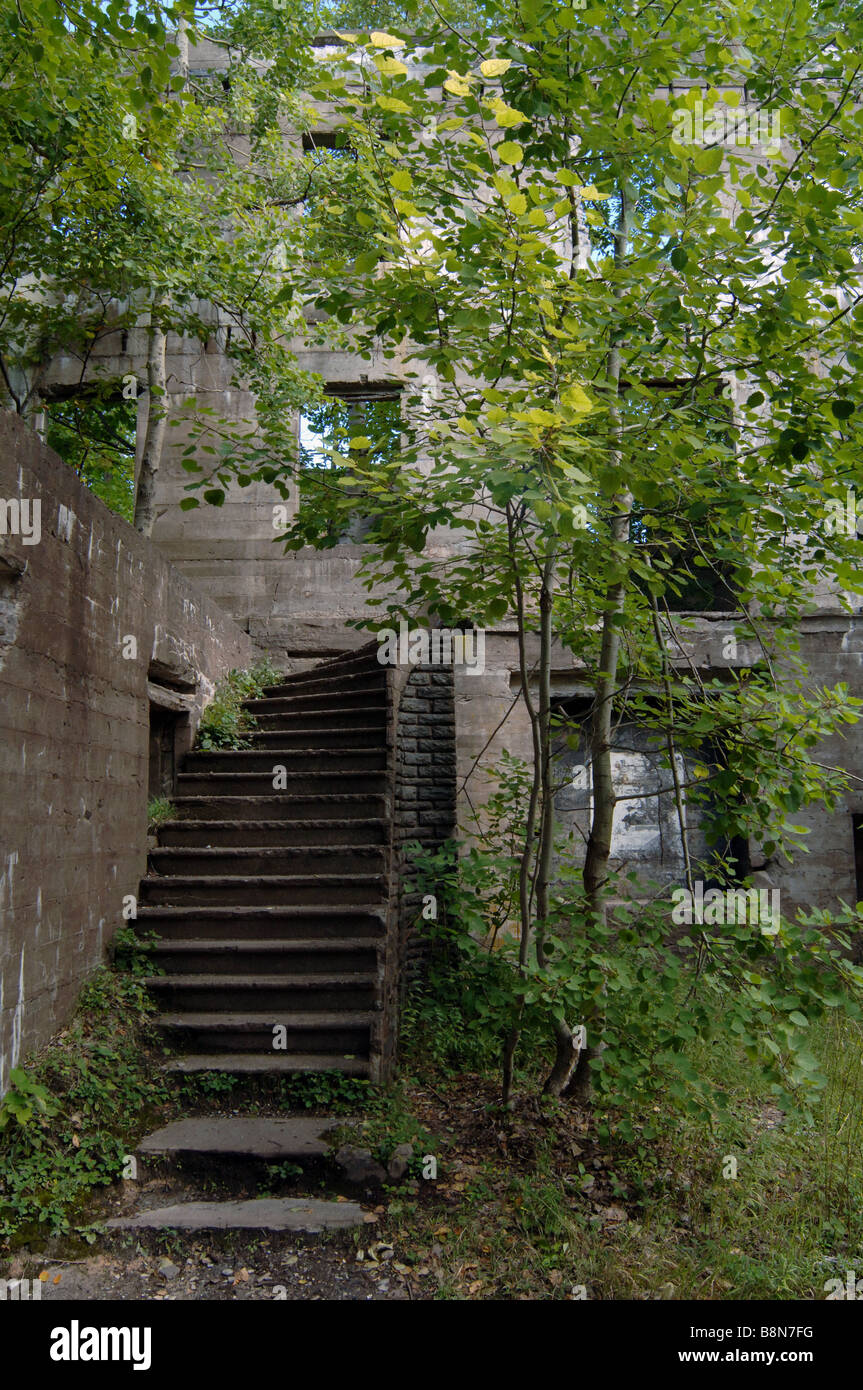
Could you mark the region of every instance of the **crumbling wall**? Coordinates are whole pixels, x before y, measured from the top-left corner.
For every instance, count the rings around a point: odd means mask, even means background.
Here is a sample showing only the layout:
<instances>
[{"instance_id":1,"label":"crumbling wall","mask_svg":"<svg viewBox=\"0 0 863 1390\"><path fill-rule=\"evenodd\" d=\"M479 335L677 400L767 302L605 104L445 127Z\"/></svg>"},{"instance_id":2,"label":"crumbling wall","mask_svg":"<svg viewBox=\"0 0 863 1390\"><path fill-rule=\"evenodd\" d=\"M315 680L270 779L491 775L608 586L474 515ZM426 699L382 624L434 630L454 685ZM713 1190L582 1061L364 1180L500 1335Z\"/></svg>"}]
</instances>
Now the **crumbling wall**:
<instances>
[{"instance_id":1,"label":"crumbling wall","mask_svg":"<svg viewBox=\"0 0 863 1390\"><path fill-rule=\"evenodd\" d=\"M0 418L0 766L3 794L0 804L0 1094L23 1054L44 1042L69 1015L82 982L102 957L105 946L122 920L124 895L135 895L146 863L146 818L150 698L156 685L184 692L189 737L216 680L230 668L248 666L254 657L250 638L166 561L155 547L104 506L19 418L5 413Z\"/></svg>"}]
</instances>

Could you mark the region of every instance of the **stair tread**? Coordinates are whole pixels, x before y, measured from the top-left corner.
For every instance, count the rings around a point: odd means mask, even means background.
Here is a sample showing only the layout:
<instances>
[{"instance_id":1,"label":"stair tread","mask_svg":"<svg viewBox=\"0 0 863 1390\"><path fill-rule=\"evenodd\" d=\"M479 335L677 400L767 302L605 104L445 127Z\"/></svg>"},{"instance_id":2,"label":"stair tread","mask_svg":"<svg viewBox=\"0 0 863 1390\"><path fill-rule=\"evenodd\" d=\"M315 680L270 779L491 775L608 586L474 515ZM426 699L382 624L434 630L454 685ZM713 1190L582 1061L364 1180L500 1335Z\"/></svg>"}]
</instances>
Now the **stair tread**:
<instances>
[{"instance_id":1,"label":"stair tread","mask_svg":"<svg viewBox=\"0 0 863 1390\"><path fill-rule=\"evenodd\" d=\"M198 819L192 820L178 819L162 822L158 828L160 832L193 829L197 831L212 829L255 830L289 829L299 826L318 829L329 829L343 827L355 827L358 820L347 818L315 818L266 820L244 819L237 818L220 820ZM384 817L363 817L361 823L373 826L384 826L388 823ZM314 846L304 846L301 848L314 848ZM159 848L172 848L167 846Z\"/></svg>"},{"instance_id":2,"label":"stair tread","mask_svg":"<svg viewBox=\"0 0 863 1390\"><path fill-rule=\"evenodd\" d=\"M354 855L371 849L378 855L384 851L384 845L371 839L368 844L346 845L159 845L150 851L151 855L166 855L171 859L181 859L186 855L194 855L199 859L215 858L227 855L239 855L247 858L251 855L271 855L273 859L278 855L320 855L325 852L329 855ZM229 824L229 821L220 821L220 824Z\"/></svg>"},{"instance_id":3,"label":"stair tread","mask_svg":"<svg viewBox=\"0 0 863 1390\"><path fill-rule=\"evenodd\" d=\"M282 749L275 747L260 751L252 748L224 749L199 749L188 755L186 759L197 757L213 758L245 756L260 757L269 756L274 753L283 753L290 756L307 756L313 753L318 756L329 758L339 757L348 754L374 755L384 751L384 744L379 748L358 748L351 746L322 748L313 744L303 748L290 747Z\"/></svg>"},{"instance_id":4,"label":"stair tread","mask_svg":"<svg viewBox=\"0 0 863 1390\"><path fill-rule=\"evenodd\" d=\"M279 804L288 804L293 800L324 802L329 804L342 803L355 804L371 800L380 800L384 794L380 792L329 793L331 792L298 793L293 797L287 790L279 793ZM232 793L221 796L209 792L205 794L178 796L173 799L173 805L198 802L204 798L208 801L260 802L264 801L271 802L276 799L274 794L268 797L255 794ZM220 774L224 777L233 774ZM199 777L203 774L195 774Z\"/></svg>"},{"instance_id":5,"label":"stair tread","mask_svg":"<svg viewBox=\"0 0 863 1390\"><path fill-rule=\"evenodd\" d=\"M285 1073L335 1071L358 1076L368 1076L370 1069L369 1060L348 1054L286 1053L232 1053L197 1054L172 1058L163 1064L162 1071L184 1073L206 1071L246 1073Z\"/></svg>"},{"instance_id":6,"label":"stair tread","mask_svg":"<svg viewBox=\"0 0 863 1390\"><path fill-rule=\"evenodd\" d=\"M235 974L202 973L170 974L142 977L142 983L151 989L163 987L216 988L232 989L236 988L302 986L318 988L322 985L344 985L354 986L358 983L375 982L376 974L369 972L329 972L321 971L308 973L262 974L239 973Z\"/></svg>"},{"instance_id":7,"label":"stair tread","mask_svg":"<svg viewBox=\"0 0 863 1390\"><path fill-rule=\"evenodd\" d=\"M352 738L357 734L377 734L382 733L380 724L346 724L342 726L335 724L325 730L318 728L296 728L292 733L301 734L308 734L311 739L316 734L345 734L347 738ZM271 734L290 734L289 728L274 728ZM252 738L261 732L260 728L252 728L246 737ZM275 713L274 719L278 719L279 715ZM211 749L212 753L219 749Z\"/></svg>"},{"instance_id":8,"label":"stair tread","mask_svg":"<svg viewBox=\"0 0 863 1390\"><path fill-rule=\"evenodd\" d=\"M260 1198L230 1201L190 1201L144 1211L131 1216L112 1218L105 1223L106 1227L117 1230L146 1229L166 1230L179 1229L198 1231L213 1230L298 1231L312 1233L333 1229L351 1228L363 1224L364 1211L357 1203L328 1201L316 1198Z\"/></svg>"},{"instance_id":9,"label":"stair tread","mask_svg":"<svg viewBox=\"0 0 863 1390\"><path fill-rule=\"evenodd\" d=\"M369 917L379 916L375 909L360 903L347 903L343 906L314 902L305 908L301 903L286 903L282 906L263 903L245 908L234 902L228 902L221 906L191 906L187 903L159 906L155 903L144 903L138 907L138 916L198 917L203 915L209 917L300 917L304 916Z\"/></svg>"},{"instance_id":10,"label":"stair tread","mask_svg":"<svg viewBox=\"0 0 863 1390\"><path fill-rule=\"evenodd\" d=\"M191 951L217 954L222 953L245 952L266 954L273 953L300 954L305 951L320 952L324 954L356 949L377 950L378 942L377 938L361 937L296 938L288 940L196 938L167 939L154 945L154 950L161 954L180 954Z\"/></svg>"},{"instance_id":11,"label":"stair tread","mask_svg":"<svg viewBox=\"0 0 863 1390\"><path fill-rule=\"evenodd\" d=\"M356 713L356 707L346 706L340 707L332 707L324 711L319 711L315 717L336 717L342 713ZM382 701L377 704L366 703L361 707L368 712L372 711L386 713L386 703ZM265 711L257 717L280 717L276 712L267 715ZM265 699L288 699L292 697L265 697Z\"/></svg>"},{"instance_id":12,"label":"stair tread","mask_svg":"<svg viewBox=\"0 0 863 1390\"><path fill-rule=\"evenodd\" d=\"M341 883L345 881L367 883L382 879L383 875L379 873L358 873L351 870L333 874L301 874L287 875L267 874L245 875L148 875L143 881L158 884L200 883L210 885L220 883L233 884L250 883L261 883L271 885L278 883L304 884L318 882L330 883L334 881Z\"/></svg>"},{"instance_id":13,"label":"stair tread","mask_svg":"<svg viewBox=\"0 0 863 1390\"><path fill-rule=\"evenodd\" d=\"M211 770L178 774L178 780L210 780L214 782L247 779L251 777L258 777L271 784L272 776L270 771L256 772L252 771L240 772ZM340 772L339 776L344 779L367 779L372 774L385 775L385 768L367 770L346 769ZM299 770L299 775L308 778L331 778L333 774L332 770L324 772L311 769L307 770ZM273 789L272 793L273 799L284 796L282 791ZM298 793L301 797L304 793Z\"/></svg>"},{"instance_id":14,"label":"stair tread","mask_svg":"<svg viewBox=\"0 0 863 1390\"><path fill-rule=\"evenodd\" d=\"M136 1153L142 1156L155 1155L207 1154L272 1159L323 1157L332 1153L332 1146L324 1137L331 1131L357 1121L333 1117L298 1116L287 1118L233 1116L195 1116L173 1122L146 1135L138 1144Z\"/></svg>"},{"instance_id":15,"label":"stair tread","mask_svg":"<svg viewBox=\"0 0 863 1390\"><path fill-rule=\"evenodd\" d=\"M233 1031L253 1031L262 1027L269 1028L273 1022L273 1009L257 1013L251 1011L228 1013L210 1011L168 1012L156 1015L154 1021L158 1026L191 1028L222 1029ZM358 1027L370 1025L375 1017L375 1010L316 1011L291 1011L285 1011L285 1018L277 1021L293 1028Z\"/></svg>"}]
</instances>

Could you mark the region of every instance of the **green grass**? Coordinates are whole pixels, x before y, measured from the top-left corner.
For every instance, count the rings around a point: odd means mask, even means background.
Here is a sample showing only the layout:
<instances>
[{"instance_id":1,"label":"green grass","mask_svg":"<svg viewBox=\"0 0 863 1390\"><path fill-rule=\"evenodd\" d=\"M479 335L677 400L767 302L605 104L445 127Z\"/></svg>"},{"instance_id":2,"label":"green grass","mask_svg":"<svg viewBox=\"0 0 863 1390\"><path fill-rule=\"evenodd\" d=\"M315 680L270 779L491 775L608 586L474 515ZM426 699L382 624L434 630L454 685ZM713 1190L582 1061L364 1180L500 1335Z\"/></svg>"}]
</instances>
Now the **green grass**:
<instances>
[{"instance_id":1,"label":"green grass","mask_svg":"<svg viewBox=\"0 0 863 1390\"><path fill-rule=\"evenodd\" d=\"M482 1141L461 1142L459 1121L450 1137L441 1134L441 1184L422 1185L415 1199L396 1202L394 1239L422 1262L434 1248L438 1298L569 1298L574 1286L583 1286L589 1299L825 1299L825 1281L863 1268L863 1026L835 1016L813 1029L812 1046L828 1073L828 1087L811 1117L783 1117L743 1055L730 1048L697 1058L729 1093L728 1111L719 1122L669 1116L661 1139L636 1149L616 1142L596 1147L595 1130L583 1131L568 1103L538 1106L517 1118L504 1146L495 1141L506 1122L490 1108ZM482 1106L470 1100L471 1087L449 1073L432 1078L452 1116L461 1105L468 1135ZM526 1161L516 1161L518 1142L528 1136L536 1152ZM495 1094L489 1073L472 1088L475 1096ZM596 1203L582 1187L593 1175L600 1195ZM467 1182L452 1189L447 1174L467 1172Z\"/></svg>"},{"instance_id":2,"label":"green grass","mask_svg":"<svg viewBox=\"0 0 863 1390\"><path fill-rule=\"evenodd\" d=\"M176 817L176 811L172 802L167 797L156 797L148 800L147 811L148 830L152 831L158 829L161 825Z\"/></svg>"}]
</instances>

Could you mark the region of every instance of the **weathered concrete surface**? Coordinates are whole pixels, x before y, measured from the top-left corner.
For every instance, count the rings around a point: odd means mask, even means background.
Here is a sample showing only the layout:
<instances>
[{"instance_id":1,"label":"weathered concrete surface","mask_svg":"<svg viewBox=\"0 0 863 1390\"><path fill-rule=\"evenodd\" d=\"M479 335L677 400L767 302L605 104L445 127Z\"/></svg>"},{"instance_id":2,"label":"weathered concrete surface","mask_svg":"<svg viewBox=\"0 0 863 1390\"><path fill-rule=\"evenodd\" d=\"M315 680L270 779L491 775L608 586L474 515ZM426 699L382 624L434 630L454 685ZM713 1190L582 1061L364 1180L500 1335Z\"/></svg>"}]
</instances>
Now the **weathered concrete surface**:
<instances>
[{"instance_id":1,"label":"weathered concrete surface","mask_svg":"<svg viewBox=\"0 0 863 1390\"><path fill-rule=\"evenodd\" d=\"M105 1223L108 1229L237 1230L242 1229L273 1231L300 1231L316 1233L326 1230L345 1229L364 1224L364 1210L357 1204L349 1202L332 1202L308 1198L262 1198L235 1202L192 1202L146 1211L131 1217L114 1218Z\"/></svg>"},{"instance_id":2,"label":"weathered concrete surface","mask_svg":"<svg viewBox=\"0 0 863 1390\"><path fill-rule=\"evenodd\" d=\"M207 1154L277 1160L283 1159L324 1157L333 1152L325 1137L330 1131L355 1122L348 1119L331 1119L308 1117L285 1119L212 1116L186 1119L171 1124L146 1136L138 1146L137 1153L142 1156L160 1155Z\"/></svg>"},{"instance_id":3,"label":"weathered concrete surface","mask_svg":"<svg viewBox=\"0 0 863 1390\"><path fill-rule=\"evenodd\" d=\"M148 680L179 684L189 699L188 739L216 680L233 666L247 666L254 657L250 638L166 561L154 546L113 513L16 416L0 414L0 499L40 501L41 515L39 539L29 544L21 526L0 536L0 925L0 1093L24 1052L46 1041L67 1018L83 981L98 963L122 916L124 895L136 894L145 868L149 725Z\"/></svg>"}]
</instances>

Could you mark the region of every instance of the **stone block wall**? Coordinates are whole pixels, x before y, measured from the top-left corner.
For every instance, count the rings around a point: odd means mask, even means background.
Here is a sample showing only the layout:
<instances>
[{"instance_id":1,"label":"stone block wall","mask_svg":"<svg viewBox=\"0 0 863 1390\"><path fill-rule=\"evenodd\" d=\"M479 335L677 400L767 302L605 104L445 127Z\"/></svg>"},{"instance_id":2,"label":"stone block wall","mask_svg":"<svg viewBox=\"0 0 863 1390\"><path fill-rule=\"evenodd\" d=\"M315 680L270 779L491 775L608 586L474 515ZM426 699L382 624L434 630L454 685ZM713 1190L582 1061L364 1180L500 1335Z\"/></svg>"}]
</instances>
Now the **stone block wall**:
<instances>
[{"instance_id":1,"label":"stone block wall","mask_svg":"<svg viewBox=\"0 0 863 1390\"><path fill-rule=\"evenodd\" d=\"M456 833L456 736L453 667L418 665L410 671L402 691L396 719L394 818L394 850L399 876L399 898L398 902L400 977L402 992L418 977L428 957L429 939L422 929L423 888L406 847L417 840L430 853ZM442 905L439 892L437 910L440 917ZM434 893L434 885L426 885L425 891Z\"/></svg>"},{"instance_id":2,"label":"stone block wall","mask_svg":"<svg viewBox=\"0 0 863 1390\"><path fill-rule=\"evenodd\" d=\"M70 1014L82 982L103 957L105 947L122 919L123 896L136 893L146 862L146 820L151 702L182 705L188 739L217 679L232 667L249 666L255 657L249 636L165 560L156 547L104 506L19 418L0 415L0 753L3 795L0 799L0 1094L23 1054L45 1042ZM39 509L39 529L23 527L15 515L22 500Z\"/></svg>"}]
</instances>

